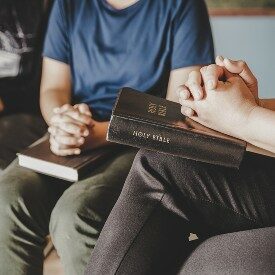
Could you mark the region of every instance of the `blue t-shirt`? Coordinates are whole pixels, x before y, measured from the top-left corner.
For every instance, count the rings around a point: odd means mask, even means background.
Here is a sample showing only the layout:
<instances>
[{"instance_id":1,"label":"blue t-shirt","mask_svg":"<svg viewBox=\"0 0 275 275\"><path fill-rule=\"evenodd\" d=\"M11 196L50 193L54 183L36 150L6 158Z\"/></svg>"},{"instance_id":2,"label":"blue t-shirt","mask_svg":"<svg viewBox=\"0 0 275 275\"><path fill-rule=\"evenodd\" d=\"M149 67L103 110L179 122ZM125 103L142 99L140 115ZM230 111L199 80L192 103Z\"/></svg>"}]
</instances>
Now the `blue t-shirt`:
<instances>
[{"instance_id":1,"label":"blue t-shirt","mask_svg":"<svg viewBox=\"0 0 275 275\"><path fill-rule=\"evenodd\" d=\"M165 96L170 72L171 70L194 65L212 64L214 52L210 25L206 7L203 0L140 0L131 6L121 10L114 9L104 0L55 0L47 31L43 55L70 65L72 74L73 94L74 102L81 102L86 103L90 106L95 117L102 120L109 119L119 89L125 86L160 96Z\"/></svg>"}]
</instances>

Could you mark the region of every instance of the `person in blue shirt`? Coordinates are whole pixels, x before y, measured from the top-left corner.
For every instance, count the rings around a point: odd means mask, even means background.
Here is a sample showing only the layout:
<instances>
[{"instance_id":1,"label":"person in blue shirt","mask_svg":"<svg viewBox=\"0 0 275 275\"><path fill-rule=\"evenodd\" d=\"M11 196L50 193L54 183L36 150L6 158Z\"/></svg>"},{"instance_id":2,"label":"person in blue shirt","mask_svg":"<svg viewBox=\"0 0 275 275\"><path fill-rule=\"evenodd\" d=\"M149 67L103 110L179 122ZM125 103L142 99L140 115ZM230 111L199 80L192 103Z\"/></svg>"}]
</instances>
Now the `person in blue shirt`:
<instances>
[{"instance_id":1,"label":"person in blue shirt","mask_svg":"<svg viewBox=\"0 0 275 275\"><path fill-rule=\"evenodd\" d=\"M64 156L81 154L83 151L109 145L105 139L112 108L120 88L127 86L151 94L177 101L176 88L187 80L189 72L199 70L202 66L213 62L213 43L207 10L203 0L92 0L84 1L56 0L49 21L43 54L43 66L40 97L41 112L49 126L51 149L55 154ZM105 221L117 199L136 153L135 149L125 148L119 151L114 151L106 161L89 175L75 184L70 185L60 180L52 178L18 167L16 160L0 178L0 200L5 205L0 207L0 263L3 274L17 275L22 274L42 274L43 248L46 236L50 233L67 275L82 274Z\"/></svg>"}]
</instances>

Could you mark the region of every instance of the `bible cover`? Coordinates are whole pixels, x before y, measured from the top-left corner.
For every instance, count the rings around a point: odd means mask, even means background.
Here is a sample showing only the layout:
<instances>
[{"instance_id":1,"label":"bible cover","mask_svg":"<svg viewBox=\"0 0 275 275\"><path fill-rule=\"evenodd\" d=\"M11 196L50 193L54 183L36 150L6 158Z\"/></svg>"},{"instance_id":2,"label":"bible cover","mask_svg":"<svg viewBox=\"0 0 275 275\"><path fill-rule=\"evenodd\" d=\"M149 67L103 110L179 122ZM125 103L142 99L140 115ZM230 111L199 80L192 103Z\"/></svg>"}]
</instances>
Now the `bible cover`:
<instances>
[{"instance_id":1,"label":"bible cover","mask_svg":"<svg viewBox=\"0 0 275 275\"><path fill-rule=\"evenodd\" d=\"M243 158L246 147L246 142L223 134L205 127L182 114L180 104L173 102L147 94L139 92L129 88L123 88L120 93L113 111L107 137L109 141L141 148L150 149L186 158L223 166L238 168Z\"/></svg>"},{"instance_id":2,"label":"bible cover","mask_svg":"<svg viewBox=\"0 0 275 275\"><path fill-rule=\"evenodd\" d=\"M19 165L23 167L28 168L37 172L69 181L74 182L79 180L83 176L94 168L104 159L108 156L110 152L110 148L104 147L94 150L88 152L84 152L79 155L75 156L71 156L63 157L55 155L51 151L48 137L46 136L36 142L28 148L22 152L18 154Z\"/></svg>"}]
</instances>

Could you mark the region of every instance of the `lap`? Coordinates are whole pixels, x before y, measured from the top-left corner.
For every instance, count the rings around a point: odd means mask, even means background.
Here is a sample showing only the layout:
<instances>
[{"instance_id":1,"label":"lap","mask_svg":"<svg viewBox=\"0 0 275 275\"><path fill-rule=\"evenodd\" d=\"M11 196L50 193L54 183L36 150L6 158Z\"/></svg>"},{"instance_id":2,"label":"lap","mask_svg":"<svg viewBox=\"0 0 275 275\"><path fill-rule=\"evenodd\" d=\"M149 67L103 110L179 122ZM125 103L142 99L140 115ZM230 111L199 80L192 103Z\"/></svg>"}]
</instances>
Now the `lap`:
<instances>
[{"instance_id":1,"label":"lap","mask_svg":"<svg viewBox=\"0 0 275 275\"><path fill-rule=\"evenodd\" d=\"M100 219L105 220L116 201L120 193L131 166L136 153L135 149L124 148L117 151L107 160L99 166L87 176L83 179L73 184L67 189L59 200L55 208L55 215L61 216L66 212L70 215L81 214L88 218L97 215Z\"/></svg>"},{"instance_id":2,"label":"lap","mask_svg":"<svg viewBox=\"0 0 275 275\"><path fill-rule=\"evenodd\" d=\"M138 160L136 169L146 169L152 175L160 180L145 183L151 185L156 183L160 186L154 188L163 188L163 193L169 193L188 217L196 230L203 234L212 235L246 229L274 225L275 221L275 159L248 154L245 158L239 170L222 167L184 159L146 151L141 151L137 157ZM137 166L141 163L143 168Z\"/></svg>"}]
</instances>

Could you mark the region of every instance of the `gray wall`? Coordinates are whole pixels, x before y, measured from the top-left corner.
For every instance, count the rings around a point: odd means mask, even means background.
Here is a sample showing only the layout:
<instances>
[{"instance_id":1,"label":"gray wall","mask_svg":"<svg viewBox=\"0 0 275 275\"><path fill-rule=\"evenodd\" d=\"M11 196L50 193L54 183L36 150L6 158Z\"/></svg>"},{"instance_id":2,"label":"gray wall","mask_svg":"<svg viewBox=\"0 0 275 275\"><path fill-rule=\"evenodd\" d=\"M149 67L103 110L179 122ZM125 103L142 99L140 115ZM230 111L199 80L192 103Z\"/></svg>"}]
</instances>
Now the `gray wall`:
<instances>
[{"instance_id":1,"label":"gray wall","mask_svg":"<svg viewBox=\"0 0 275 275\"><path fill-rule=\"evenodd\" d=\"M259 80L260 88L260 97L271 98L275 98L275 17L212 17L211 20L215 44L217 54L236 59L243 59L248 63Z\"/></svg>"}]
</instances>

